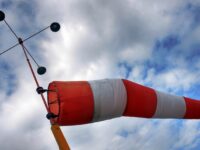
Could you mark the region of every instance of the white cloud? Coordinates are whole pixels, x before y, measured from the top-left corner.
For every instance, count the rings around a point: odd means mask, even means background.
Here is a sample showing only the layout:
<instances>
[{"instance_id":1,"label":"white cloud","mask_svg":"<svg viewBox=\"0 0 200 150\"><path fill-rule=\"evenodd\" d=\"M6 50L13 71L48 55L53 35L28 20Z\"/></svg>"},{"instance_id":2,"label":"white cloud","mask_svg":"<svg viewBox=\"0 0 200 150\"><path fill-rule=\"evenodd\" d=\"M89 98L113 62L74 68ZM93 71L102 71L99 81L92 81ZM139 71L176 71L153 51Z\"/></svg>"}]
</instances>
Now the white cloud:
<instances>
[{"instance_id":1,"label":"white cloud","mask_svg":"<svg viewBox=\"0 0 200 150\"><path fill-rule=\"evenodd\" d=\"M181 148L186 150L187 149L192 149L196 147L197 147L197 144L198 146L200 141L198 140L199 134L200 134L198 128L199 130L199 125L198 121L185 121L183 124L183 126L180 131L179 137L178 137L179 139L177 143L176 143L174 147L177 148Z\"/></svg>"},{"instance_id":2,"label":"white cloud","mask_svg":"<svg viewBox=\"0 0 200 150\"><path fill-rule=\"evenodd\" d=\"M179 91L179 90L183 90L185 91L189 90L192 86L193 85L198 82L198 78L199 74L198 72L196 73L192 73L188 70L176 68L172 69L170 69L160 73L156 73L154 69L150 69L147 74L146 83L151 83L153 87L159 89L163 91L164 90L168 90L175 93Z\"/></svg>"}]
</instances>

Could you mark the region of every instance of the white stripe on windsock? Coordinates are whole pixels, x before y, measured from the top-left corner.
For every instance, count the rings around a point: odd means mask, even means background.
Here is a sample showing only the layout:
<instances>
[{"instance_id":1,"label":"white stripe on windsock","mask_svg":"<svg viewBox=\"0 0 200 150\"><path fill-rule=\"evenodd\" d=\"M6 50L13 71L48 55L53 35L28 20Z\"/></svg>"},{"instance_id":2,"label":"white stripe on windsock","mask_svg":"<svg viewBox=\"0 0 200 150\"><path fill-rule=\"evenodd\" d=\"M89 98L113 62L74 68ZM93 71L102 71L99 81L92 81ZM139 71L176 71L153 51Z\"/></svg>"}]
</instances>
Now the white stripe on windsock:
<instances>
[{"instance_id":1,"label":"white stripe on windsock","mask_svg":"<svg viewBox=\"0 0 200 150\"><path fill-rule=\"evenodd\" d=\"M122 116L123 113L125 109L127 101L127 93L124 85L121 79L105 79L103 80L99 80L89 81L93 94L94 100L94 111L93 122L109 119Z\"/></svg>"},{"instance_id":2,"label":"white stripe on windsock","mask_svg":"<svg viewBox=\"0 0 200 150\"><path fill-rule=\"evenodd\" d=\"M183 118L186 112L186 106L185 101L183 97L167 94L162 92L156 91L157 99L157 106L156 111L153 117L154 118Z\"/></svg>"}]
</instances>

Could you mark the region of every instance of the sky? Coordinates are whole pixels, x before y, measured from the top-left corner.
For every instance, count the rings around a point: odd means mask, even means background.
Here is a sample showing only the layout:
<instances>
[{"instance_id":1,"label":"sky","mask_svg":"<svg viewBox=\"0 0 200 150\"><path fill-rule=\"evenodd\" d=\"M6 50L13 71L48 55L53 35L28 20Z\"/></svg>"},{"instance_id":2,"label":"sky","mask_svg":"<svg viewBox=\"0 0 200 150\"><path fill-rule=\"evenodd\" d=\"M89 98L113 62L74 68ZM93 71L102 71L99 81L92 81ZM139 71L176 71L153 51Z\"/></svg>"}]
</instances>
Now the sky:
<instances>
[{"instance_id":1,"label":"sky","mask_svg":"<svg viewBox=\"0 0 200 150\"><path fill-rule=\"evenodd\" d=\"M50 82L56 80L62 81L81 80L92 80L110 78L124 78L155 89L172 94L198 99L200 94L200 84L199 80L200 72L200 0L149 0L147 1L141 0L43 0L0 0L0 10L4 11L6 15L6 20L14 29L19 36L25 38L54 22L59 22L61 25L61 31L54 33L48 30L26 42L25 45L40 64L47 67L47 73L43 76L38 76L39 81L43 87L47 87ZM45 118L46 113L40 97L35 91L36 87L24 58L23 53L20 47L16 48L0 57L0 150L9 150L13 149L18 150L26 149L31 150L54 150L58 148L51 132L49 121ZM161 150L197 150L200 145L200 125L199 120L182 120L168 119L164 120L121 117L119 118L91 124L76 126L62 127L63 132L72 149L79 150L114 150L135 150ZM4 23L0 21L0 50L4 50L17 42ZM33 70L37 70L36 65Z\"/></svg>"}]
</instances>

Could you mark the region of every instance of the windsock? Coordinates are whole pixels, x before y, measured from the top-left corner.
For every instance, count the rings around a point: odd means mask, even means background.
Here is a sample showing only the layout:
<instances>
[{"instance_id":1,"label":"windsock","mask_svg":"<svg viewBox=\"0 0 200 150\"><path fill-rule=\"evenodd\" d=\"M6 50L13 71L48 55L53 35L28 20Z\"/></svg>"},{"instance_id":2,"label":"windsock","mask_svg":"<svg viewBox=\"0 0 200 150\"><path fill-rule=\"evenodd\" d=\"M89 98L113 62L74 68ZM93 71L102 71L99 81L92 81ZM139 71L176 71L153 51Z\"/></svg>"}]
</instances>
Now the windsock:
<instances>
[{"instance_id":1,"label":"windsock","mask_svg":"<svg viewBox=\"0 0 200 150\"><path fill-rule=\"evenodd\" d=\"M56 116L54 120L57 124L62 126L71 125L77 125L90 123L114 118L124 116L132 117L153 118L171 118L194 119L200 119L200 101L184 97L167 94L153 89L127 80L121 79L103 79L105 80L83 81L72 81L66 82L58 81L54 81L49 84L48 91L48 103L51 114L52 113Z\"/></svg>"}]
</instances>

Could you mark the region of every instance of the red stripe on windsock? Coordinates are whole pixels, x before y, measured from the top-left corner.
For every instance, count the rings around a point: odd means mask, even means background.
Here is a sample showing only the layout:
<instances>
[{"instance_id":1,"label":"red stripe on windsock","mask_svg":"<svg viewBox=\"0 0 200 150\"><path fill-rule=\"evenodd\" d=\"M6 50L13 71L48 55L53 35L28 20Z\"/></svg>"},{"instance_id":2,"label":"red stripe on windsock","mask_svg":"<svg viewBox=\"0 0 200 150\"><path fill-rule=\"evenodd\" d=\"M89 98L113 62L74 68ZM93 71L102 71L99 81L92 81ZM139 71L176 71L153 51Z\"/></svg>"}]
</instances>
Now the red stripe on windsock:
<instances>
[{"instance_id":1,"label":"red stripe on windsock","mask_svg":"<svg viewBox=\"0 0 200 150\"><path fill-rule=\"evenodd\" d=\"M55 81L51 83L50 82L48 90L52 90L56 92L48 92L48 100L50 111L56 115L58 115L57 122L60 125L74 125L90 123L91 122L93 118L94 106L93 94L90 86L88 82L84 81L77 81L63 82Z\"/></svg>"},{"instance_id":2,"label":"red stripe on windsock","mask_svg":"<svg viewBox=\"0 0 200 150\"><path fill-rule=\"evenodd\" d=\"M151 118L154 114L156 110L157 104L157 99L156 92L152 89L138 84L127 80L122 79L124 80L122 80L125 86L127 93L127 105L126 107L123 115L125 116L140 117Z\"/></svg>"},{"instance_id":3,"label":"red stripe on windsock","mask_svg":"<svg viewBox=\"0 0 200 150\"><path fill-rule=\"evenodd\" d=\"M186 105L186 112L184 118L187 119L199 119L200 117L200 101L184 97Z\"/></svg>"}]
</instances>

